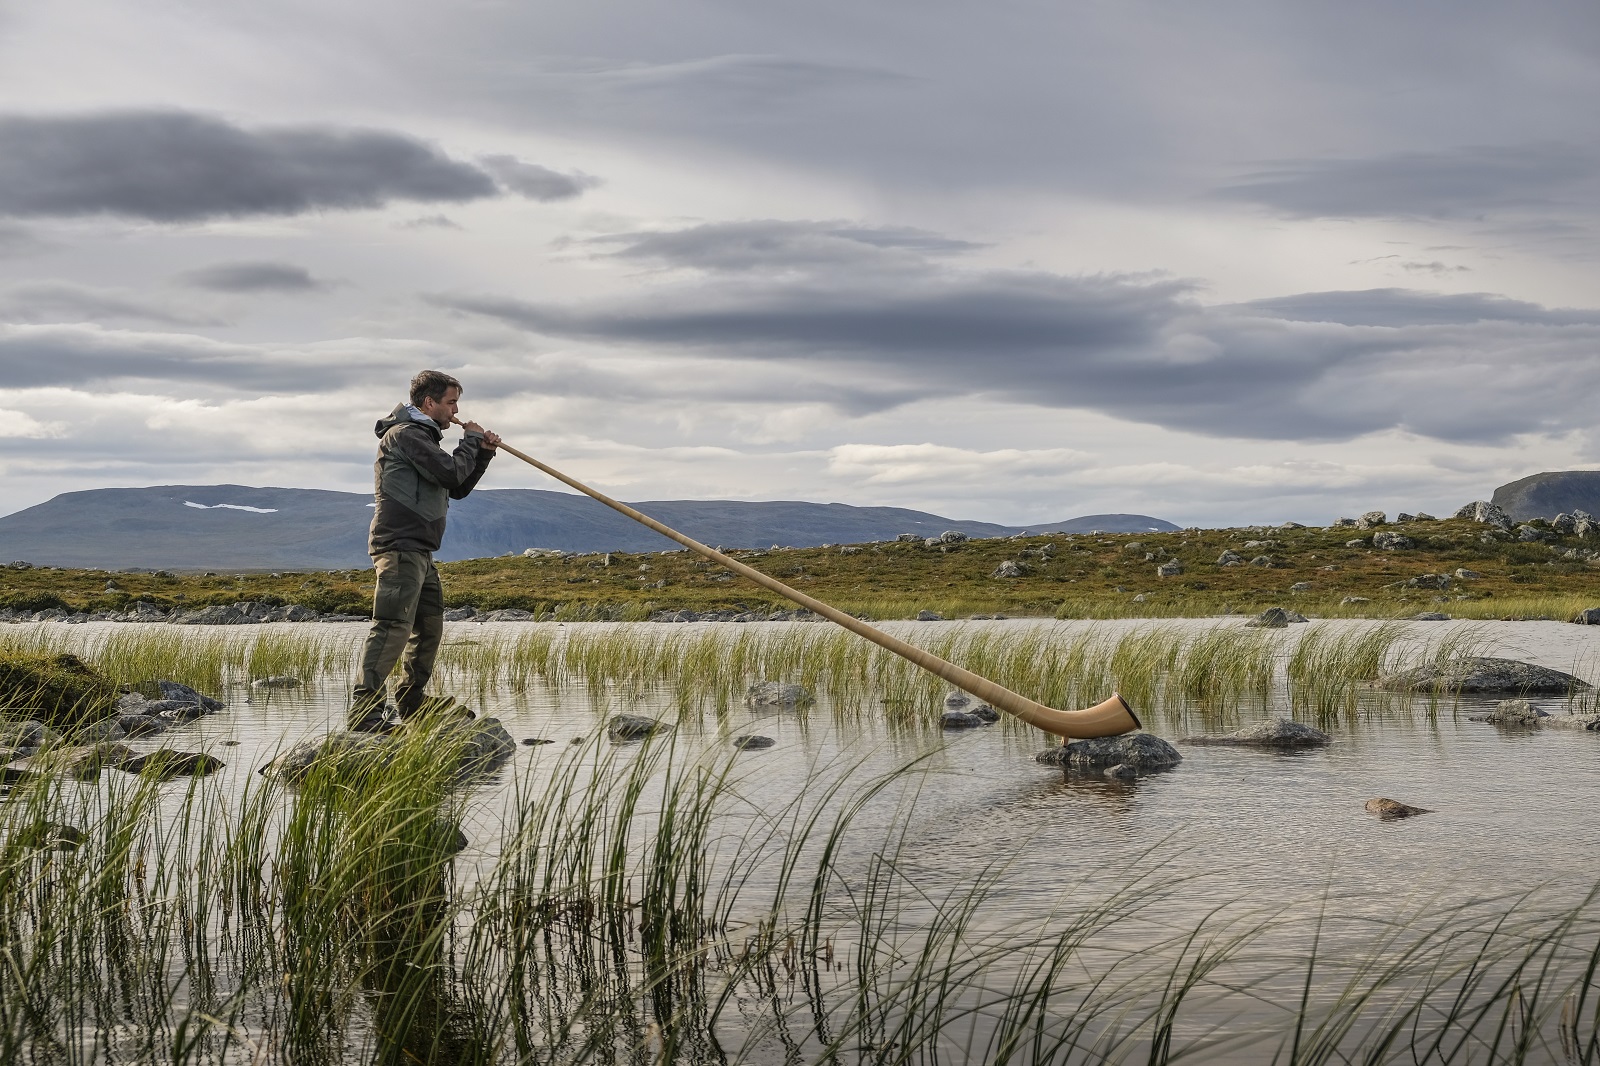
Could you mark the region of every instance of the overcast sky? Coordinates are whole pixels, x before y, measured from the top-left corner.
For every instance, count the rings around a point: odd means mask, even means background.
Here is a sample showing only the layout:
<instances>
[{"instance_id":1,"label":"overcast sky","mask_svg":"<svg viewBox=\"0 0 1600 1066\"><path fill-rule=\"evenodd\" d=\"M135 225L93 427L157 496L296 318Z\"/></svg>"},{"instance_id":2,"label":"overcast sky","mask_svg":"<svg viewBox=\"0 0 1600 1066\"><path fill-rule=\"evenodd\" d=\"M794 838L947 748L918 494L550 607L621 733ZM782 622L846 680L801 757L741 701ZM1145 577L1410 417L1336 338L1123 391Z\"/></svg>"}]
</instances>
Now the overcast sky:
<instances>
[{"instance_id":1,"label":"overcast sky","mask_svg":"<svg viewBox=\"0 0 1600 1066\"><path fill-rule=\"evenodd\" d=\"M1139 512L1198 526L1330 519L1371 509L1446 512L1530 472L1600 466L1600 106L1600 8L1592 1L1163 0L579 3L257 0L0 0L0 514L86 487L217 483L368 490L374 424L424 366L464 380L463 411L549 463L625 499L791 499L915 507L955 517L1023 525L1103 512ZM555 487L534 470L502 458L484 487Z\"/></svg>"}]
</instances>

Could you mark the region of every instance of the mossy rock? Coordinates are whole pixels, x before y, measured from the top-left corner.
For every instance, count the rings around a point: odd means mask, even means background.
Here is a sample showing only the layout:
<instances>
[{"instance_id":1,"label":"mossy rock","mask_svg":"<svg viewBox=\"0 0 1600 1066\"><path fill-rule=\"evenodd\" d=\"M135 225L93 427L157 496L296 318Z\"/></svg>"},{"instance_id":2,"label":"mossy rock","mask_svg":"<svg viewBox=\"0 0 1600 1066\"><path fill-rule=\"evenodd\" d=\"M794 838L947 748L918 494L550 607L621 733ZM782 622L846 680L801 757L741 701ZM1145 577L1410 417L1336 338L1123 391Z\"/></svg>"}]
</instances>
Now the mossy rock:
<instances>
[{"instance_id":1,"label":"mossy rock","mask_svg":"<svg viewBox=\"0 0 1600 1066\"><path fill-rule=\"evenodd\" d=\"M72 654L38 655L12 651L0 652L0 717L37 719L56 727L72 727L109 716L113 713L118 692L115 685Z\"/></svg>"}]
</instances>

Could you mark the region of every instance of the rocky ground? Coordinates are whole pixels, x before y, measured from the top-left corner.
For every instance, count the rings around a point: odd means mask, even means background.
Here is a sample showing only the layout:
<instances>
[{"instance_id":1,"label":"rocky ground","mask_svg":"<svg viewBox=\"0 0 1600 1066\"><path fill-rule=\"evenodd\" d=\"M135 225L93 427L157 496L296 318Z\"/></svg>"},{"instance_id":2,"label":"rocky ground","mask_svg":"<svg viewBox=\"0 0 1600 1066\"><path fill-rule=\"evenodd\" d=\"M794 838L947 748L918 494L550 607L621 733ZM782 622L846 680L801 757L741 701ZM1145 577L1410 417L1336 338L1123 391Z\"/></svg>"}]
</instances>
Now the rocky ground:
<instances>
[{"instance_id":1,"label":"rocky ground","mask_svg":"<svg viewBox=\"0 0 1600 1066\"><path fill-rule=\"evenodd\" d=\"M1198 616L1282 608L1287 616L1263 624L1285 624L1297 616L1573 618L1588 607L1598 608L1585 620L1600 621L1600 524L1581 513L1515 525L1489 503L1475 502L1449 517L1371 512L1320 527L1296 525L1133 534L1050 534L974 540L956 531L934 538L907 535L895 541L801 549L730 550L730 555L836 607L871 618L1034 616ZM681 549L647 554L546 552L441 564L452 620L574 620L587 618L746 621L804 617L793 605L716 565ZM364 619L371 592L371 570L259 573L108 572L34 567L20 561L0 570L0 621L43 620L237 624Z\"/></svg>"}]
</instances>

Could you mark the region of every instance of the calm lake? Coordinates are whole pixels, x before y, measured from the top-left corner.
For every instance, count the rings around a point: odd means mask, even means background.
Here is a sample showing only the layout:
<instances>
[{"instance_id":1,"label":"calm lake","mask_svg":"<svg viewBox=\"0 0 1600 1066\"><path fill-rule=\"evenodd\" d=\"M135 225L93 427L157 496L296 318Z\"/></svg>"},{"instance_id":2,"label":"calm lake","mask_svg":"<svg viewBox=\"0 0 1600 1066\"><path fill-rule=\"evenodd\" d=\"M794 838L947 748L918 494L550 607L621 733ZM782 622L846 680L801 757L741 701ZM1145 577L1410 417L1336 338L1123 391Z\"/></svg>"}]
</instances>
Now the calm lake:
<instances>
[{"instance_id":1,"label":"calm lake","mask_svg":"<svg viewBox=\"0 0 1600 1066\"><path fill-rule=\"evenodd\" d=\"M600 741L607 716L623 712L677 723L670 759L706 758L725 768L736 802L725 805L715 832L728 842L793 831L789 813L801 807L837 813L876 778L895 776L861 806L830 864L827 960L773 992L779 1008L803 1014L811 983L845 988L865 955L880 963L886 945L905 956L938 932L955 903L971 906L963 933L982 980L956 998L974 1012L965 1038L946 1038L942 1061L993 1057L984 1020L1036 954L1019 947L1129 895L1135 900L1087 944L1072 965L1150 982L1193 961L1197 928L1225 950L1175 1022L1169 1040L1212 1062L1287 1061L1283 1018L1303 994L1336 1007L1353 987L1378 986L1374 1002L1403 1002L1416 975L1385 985L1381 966L1446 934L1422 935L1449 915L1453 934L1502 920L1572 913L1600 881L1600 733L1502 728L1467 720L1495 703L1364 696L1356 712L1316 720L1333 738L1329 747L1294 753L1182 745L1179 766L1129 782L1070 774L1033 760L1053 739L1013 724L941 733L933 703L918 726L887 721L872 693L836 707L826 690L804 711L761 711L689 698L669 684L529 686L523 691L473 678L456 658L435 685L503 723L513 738L554 741L519 748L505 770L468 790L461 822L469 843L455 874L463 890L492 869L516 804L553 775L613 772L642 748ZM239 793L280 748L342 726L348 677L327 675L296 689L251 689L243 678L220 694L228 710L130 745L209 752L229 764L199 787ZM1600 682L1600 629L1549 622L1473 623L1411 623L1415 647L1470 638L1475 653L1530 661ZM917 644L955 628L1004 640L1030 633L1064 641L1088 631L1108 636L1158 627L1203 633L1242 619L1171 621L889 623L882 627ZM731 1011L736 1056L763 1062L809 1061L824 1047L816 1032L776 1036L770 1008L750 1001ZM1170 740L1291 713L1277 694L1262 703L1217 710L1188 704L1137 708L1150 732ZM728 927L734 936L759 922L784 874L776 859L753 863ZM710 633L826 626L816 623L565 624L557 641L596 631ZM517 640L533 623L448 623L445 643L458 652ZM892 911L875 926L878 943L851 934L866 896L892 880ZM291 628L356 652L365 626L306 623ZM51 626L49 631L88 650L128 625ZM1431 810L1427 815L1385 822L1363 810L1378 795ZM1311 626L1265 634L1282 663ZM745 733L773 738L772 748L735 752L729 740ZM1527 1023L1553 1042L1557 1006ZM1060 1061L1097 1059L1091 1032ZM1497 1056L1461 1047L1436 1060L1489 1061ZM859 1040L843 1057L893 1060ZM1308 993L1305 967L1314 944L1322 972ZM1151 1040L1143 1037L1105 1057L1145 1055ZM1330 631L1360 631L1376 622L1314 622ZM1362 1019L1337 1045L1363 1048ZM1437 978L1440 989L1460 984L1455 972ZM1560 715L1563 699L1535 701ZM192 639L216 639L212 631L195 626Z\"/></svg>"}]
</instances>

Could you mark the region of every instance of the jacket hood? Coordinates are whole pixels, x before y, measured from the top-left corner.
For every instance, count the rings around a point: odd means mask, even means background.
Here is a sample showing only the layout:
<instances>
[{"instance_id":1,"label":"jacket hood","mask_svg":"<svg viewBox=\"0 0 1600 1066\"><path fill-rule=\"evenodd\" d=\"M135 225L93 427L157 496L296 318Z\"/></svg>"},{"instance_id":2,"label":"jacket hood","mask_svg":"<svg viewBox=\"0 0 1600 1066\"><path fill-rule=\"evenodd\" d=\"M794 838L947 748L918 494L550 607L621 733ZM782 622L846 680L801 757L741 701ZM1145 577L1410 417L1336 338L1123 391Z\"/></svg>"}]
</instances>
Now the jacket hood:
<instances>
[{"instance_id":1,"label":"jacket hood","mask_svg":"<svg viewBox=\"0 0 1600 1066\"><path fill-rule=\"evenodd\" d=\"M412 408L406 403L400 403L386 416L377 421L374 428L375 436L381 439L388 431L396 425L411 423L418 425L431 432L437 441L442 440L443 432L432 419L422 420L415 420L411 413Z\"/></svg>"}]
</instances>

